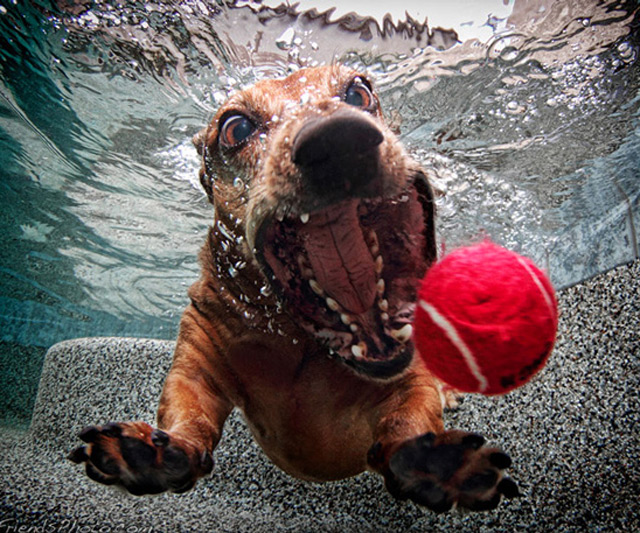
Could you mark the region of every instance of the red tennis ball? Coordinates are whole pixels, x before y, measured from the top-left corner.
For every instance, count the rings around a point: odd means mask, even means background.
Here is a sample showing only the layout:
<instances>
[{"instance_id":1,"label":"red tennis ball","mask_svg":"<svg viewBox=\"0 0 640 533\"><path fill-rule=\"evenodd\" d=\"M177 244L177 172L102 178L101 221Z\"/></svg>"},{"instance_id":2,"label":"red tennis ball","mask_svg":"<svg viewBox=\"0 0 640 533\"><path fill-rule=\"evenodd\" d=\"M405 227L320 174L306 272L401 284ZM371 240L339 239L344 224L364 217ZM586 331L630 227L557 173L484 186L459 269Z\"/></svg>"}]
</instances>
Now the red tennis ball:
<instances>
[{"instance_id":1,"label":"red tennis ball","mask_svg":"<svg viewBox=\"0 0 640 533\"><path fill-rule=\"evenodd\" d=\"M558 322L557 303L552 285L546 275L528 259L490 242L483 243L455 250L428 270L420 287L414 322L414 337L416 348L427 367L436 377L460 391L481 393L489 395L505 393L524 384L545 365L554 345Z\"/></svg>"}]
</instances>

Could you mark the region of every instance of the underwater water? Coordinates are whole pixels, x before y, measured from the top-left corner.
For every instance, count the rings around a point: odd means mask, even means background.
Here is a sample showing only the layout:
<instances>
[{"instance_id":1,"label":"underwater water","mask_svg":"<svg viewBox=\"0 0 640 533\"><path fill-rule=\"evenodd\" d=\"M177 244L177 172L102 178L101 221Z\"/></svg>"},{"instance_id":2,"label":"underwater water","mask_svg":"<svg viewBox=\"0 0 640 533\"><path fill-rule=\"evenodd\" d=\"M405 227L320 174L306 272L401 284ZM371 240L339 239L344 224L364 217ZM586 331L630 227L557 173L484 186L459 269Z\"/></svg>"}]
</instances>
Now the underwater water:
<instances>
[{"instance_id":1,"label":"underwater water","mask_svg":"<svg viewBox=\"0 0 640 533\"><path fill-rule=\"evenodd\" d=\"M29 418L45 349L66 338L107 335L174 338L180 314L187 302L186 289L198 276L197 254L213 214L197 179L198 157L190 140L231 92L260 79L284 75L303 66L341 61L367 71L374 78L388 117L397 124L410 150L432 171L439 191L439 240L444 250L487 236L531 257L548 270L557 287L569 286L638 256L640 173L639 15L637 2L484 1L467 19L458 12L455 24L438 12L441 2L419 2L422 19L366 16L306 3L295 6L251 2L191 1L63 2L2 0L0 9L0 231L3 252L0 259L0 387L5 393L0 401L2 423L20 424Z\"/></svg>"}]
</instances>

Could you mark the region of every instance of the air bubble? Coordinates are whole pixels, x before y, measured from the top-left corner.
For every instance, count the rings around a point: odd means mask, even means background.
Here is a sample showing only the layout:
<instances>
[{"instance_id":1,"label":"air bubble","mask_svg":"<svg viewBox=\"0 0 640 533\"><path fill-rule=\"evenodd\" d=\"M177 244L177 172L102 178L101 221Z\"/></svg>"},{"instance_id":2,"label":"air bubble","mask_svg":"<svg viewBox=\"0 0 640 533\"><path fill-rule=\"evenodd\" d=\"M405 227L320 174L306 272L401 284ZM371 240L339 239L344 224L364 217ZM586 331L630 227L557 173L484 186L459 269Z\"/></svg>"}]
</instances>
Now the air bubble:
<instances>
[{"instance_id":1,"label":"air bubble","mask_svg":"<svg viewBox=\"0 0 640 533\"><path fill-rule=\"evenodd\" d=\"M634 49L626 42L622 42L618 47L618 52L620 57L623 61L628 62L633 59L634 53Z\"/></svg>"},{"instance_id":2,"label":"air bubble","mask_svg":"<svg viewBox=\"0 0 640 533\"><path fill-rule=\"evenodd\" d=\"M518 49L514 47L510 46L506 46L500 53L500 57L503 61L510 62L514 61L518 56Z\"/></svg>"},{"instance_id":3,"label":"air bubble","mask_svg":"<svg viewBox=\"0 0 640 533\"><path fill-rule=\"evenodd\" d=\"M265 285L260 288L260 292L263 296L267 297L271 296L272 292L271 288L269 286Z\"/></svg>"},{"instance_id":4,"label":"air bubble","mask_svg":"<svg viewBox=\"0 0 640 533\"><path fill-rule=\"evenodd\" d=\"M286 50L290 49L294 41L295 37L295 31L293 28L289 28L283 32L280 37L276 39L275 43L278 48L282 50Z\"/></svg>"},{"instance_id":5,"label":"air bubble","mask_svg":"<svg viewBox=\"0 0 640 533\"><path fill-rule=\"evenodd\" d=\"M221 220L218 220L216 224L219 230L228 240L232 241L234 240L234 236L224 224Z\"/></svg>"}]
</instances>

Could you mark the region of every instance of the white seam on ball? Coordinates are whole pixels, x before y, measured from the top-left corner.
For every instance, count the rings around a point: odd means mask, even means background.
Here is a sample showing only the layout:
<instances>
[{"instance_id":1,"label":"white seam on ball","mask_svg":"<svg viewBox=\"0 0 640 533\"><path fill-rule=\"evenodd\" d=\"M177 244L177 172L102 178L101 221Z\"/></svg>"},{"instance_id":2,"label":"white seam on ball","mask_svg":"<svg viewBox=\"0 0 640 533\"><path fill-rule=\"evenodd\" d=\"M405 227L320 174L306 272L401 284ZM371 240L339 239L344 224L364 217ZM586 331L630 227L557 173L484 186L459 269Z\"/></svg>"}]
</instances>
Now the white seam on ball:
<instances>
[{"instance_id":1,"label":"white seam on ball","mask_svg":"<svg viewBox=\"0 0 640 533\"><path fill-rule=\"evenodd\" d=\"M488 381L479 368L473 355L469 348L459 335L455 327L440 313L431 305L423 300L419 300L419 304L422 308L428 314L431 319L445 334L449 340L461 354L469 370L473 376L478 381L479 387L478 392L482 393L488 388Z\"/></svg>"},{"instance_id":2,"label":"white seam on ball","mask_svg":"<svg viewBox=\"0 0 640 533\"><path fill-rule=\"evenodd\" d=\"M553 317L555 314L555 307L552 299L548 292L538 277L527 263L526 261L519 257L516 258L522 266L523 266L530 276L542 294L550 312L550 316Z\"/></svg>"}]
</instances>

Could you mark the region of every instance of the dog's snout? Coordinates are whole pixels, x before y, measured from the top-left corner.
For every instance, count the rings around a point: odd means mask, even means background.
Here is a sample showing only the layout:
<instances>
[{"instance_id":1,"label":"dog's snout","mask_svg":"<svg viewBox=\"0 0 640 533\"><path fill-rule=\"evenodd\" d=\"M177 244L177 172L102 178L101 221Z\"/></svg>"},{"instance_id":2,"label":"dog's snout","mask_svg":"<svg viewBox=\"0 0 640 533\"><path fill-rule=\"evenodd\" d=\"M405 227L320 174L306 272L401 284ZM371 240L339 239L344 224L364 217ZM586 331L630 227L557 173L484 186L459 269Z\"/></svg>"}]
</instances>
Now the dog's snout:
<instances>
[{"instance_id":1,"label":"dog's snout","mask_svg":"<svg viewBox=\"0 0 640 533\"><path fill-rule=\"evenodd\" d=\"M292 156L293 162L298 166L308 186L317 191L352 192L368 185L377 175L378 160L377 147L383 142L383 134L372 121L354 112L343 111L324 118L311 119L301 127L293 141Z\"/></svg>"},{"instance_id":2,"label":"dog's snout","mask_svg":"<svg viewBox=\"0 0 640 533\"><path fill-rule=\"evenodd\" d=\"M294 139L293 148L293 162L301 166L306 167L321 163L326 160L366 153L380 144L384 138L378 128L368 120L351 113L336 113L331 116L308 121L300 130Z\"/></svg>"}]
</instances>

